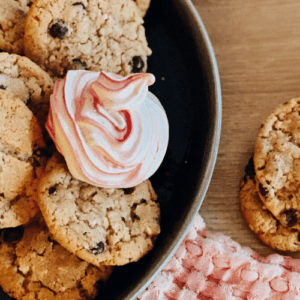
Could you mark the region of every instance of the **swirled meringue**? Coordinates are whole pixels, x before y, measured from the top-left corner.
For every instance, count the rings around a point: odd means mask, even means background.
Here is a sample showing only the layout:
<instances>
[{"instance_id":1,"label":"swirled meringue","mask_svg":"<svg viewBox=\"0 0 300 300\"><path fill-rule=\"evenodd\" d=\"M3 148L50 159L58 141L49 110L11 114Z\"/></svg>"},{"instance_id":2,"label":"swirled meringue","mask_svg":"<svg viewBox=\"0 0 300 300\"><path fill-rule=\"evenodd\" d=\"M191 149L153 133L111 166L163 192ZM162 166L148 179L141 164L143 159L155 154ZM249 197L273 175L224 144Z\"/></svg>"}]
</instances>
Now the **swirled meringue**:
<instances>
[{"instance_id":1,"label":"swirled meringue","mask_svg":"<svg viewBox=\"0 0 300 300\"><path fill-rule=\"evenodd\" d=\"M56 82L50 102L50 109L46 127L58 150L64 156L71 174L77 179L101 187L113 187L126 188L135 186L148 178L158 169L165 155L169 138L169 127L166 114L158 99L147 88L154 83L155 78L151 73L135 74L125 77L105 72L91 72L79 70L81 71L69 71L65 78Z\"/></svg>"}]
</instances>

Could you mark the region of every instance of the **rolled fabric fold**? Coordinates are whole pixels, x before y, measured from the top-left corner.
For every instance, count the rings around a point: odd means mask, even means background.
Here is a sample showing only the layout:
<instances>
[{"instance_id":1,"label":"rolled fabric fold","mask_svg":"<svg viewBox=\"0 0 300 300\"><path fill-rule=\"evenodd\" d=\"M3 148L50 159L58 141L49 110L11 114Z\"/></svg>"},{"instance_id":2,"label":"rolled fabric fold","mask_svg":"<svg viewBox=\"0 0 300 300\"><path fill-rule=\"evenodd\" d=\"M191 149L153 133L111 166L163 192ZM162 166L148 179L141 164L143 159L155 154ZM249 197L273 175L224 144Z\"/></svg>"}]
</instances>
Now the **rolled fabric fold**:
<instances>
[{"instance_id":1,"label":"rolled fabric fold","mask_svg":"<svg viewBox=\"0 0 300 300\"><path fill-rule=\"evenodd\" d=\"M208 231L201 216L197 215L187 234L179 247L171 259L146 290L139 295L135 300L175 300L182 299L197 300L201 299L230 300L254 299L265 300L276 299L291 300L300 300L300 290L299 286L300 276L300 260L276 254L265 257L260 256L250 248L243 247L229 237L219 233L212 233Z\"/></svg>"}]
</instances>

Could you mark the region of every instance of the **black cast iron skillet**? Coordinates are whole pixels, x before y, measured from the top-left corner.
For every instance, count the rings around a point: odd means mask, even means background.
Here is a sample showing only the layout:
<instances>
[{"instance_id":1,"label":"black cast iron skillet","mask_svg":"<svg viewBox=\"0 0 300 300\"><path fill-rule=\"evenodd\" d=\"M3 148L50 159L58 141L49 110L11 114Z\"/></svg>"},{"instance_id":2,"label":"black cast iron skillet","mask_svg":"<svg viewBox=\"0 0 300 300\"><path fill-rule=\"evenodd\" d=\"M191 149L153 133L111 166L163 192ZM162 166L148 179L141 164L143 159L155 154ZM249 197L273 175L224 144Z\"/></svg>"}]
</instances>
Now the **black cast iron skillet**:
<instances>
[{"instance_id":1,"label":"black cast iron skillet","mask_svg":"<svg viewBox=\"0 0 300 300\"><path fill-rule=\"evenodd\" d=\"M149 45L153 52L148 61L148 71L156 76L156 82L150 89L160 100L166 111L170 126L170 139L166 156L159 170L152 176L151 180L158 197L161 208L161 233L156 242L153 250L138 262L121 267L116 267L107 284L96 300L132 300L147 287L171 257L179 246L201 205L210 182L214 167L218 149L221 127L221 92L217 67L213 51L204 26L190 0L152 0L150 8L145 19L146 34ZM0 290L0 299L6 300L11 299Z\"/></svg>"}]
</instances>

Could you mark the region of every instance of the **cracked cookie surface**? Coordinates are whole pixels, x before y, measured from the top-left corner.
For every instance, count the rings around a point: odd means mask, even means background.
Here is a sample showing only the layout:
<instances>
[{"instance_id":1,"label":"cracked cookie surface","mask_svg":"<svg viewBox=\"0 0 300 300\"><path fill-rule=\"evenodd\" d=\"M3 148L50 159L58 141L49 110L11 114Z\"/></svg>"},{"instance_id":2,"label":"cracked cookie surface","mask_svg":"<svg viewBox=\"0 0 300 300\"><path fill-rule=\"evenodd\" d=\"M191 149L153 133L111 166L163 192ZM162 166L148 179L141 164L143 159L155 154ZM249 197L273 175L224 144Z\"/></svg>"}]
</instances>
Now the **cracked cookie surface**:
<instances>
[{"instance_id":1,"label":"cracked cookie surface","mask_svg":"<svg viewBox=\"0 0 300 300\"><path fill-rule=\"evenodd\" d=\"M0 0L0 50L5 52L19 54L23 54L23 41L25 25L25 21L32 1L28 0Z\"/></svg>"},{"instance_id":2,"label":"cracked cookie surface","mask_svg":"<svg viewBox=\"0 0 300 300\"><path fill-rule=\"evenodd\" d=\"M45 144L43 140L41 130L37 121L31 112L22 101L9 92L0 90L0 228L13 227L27 223L38 212L37 199L37 184L47 160L45 153Z\"/></svg>"},{"instance_id":3,"label":"cracked cookie surface","mask_svg":"<svg viewBox=\"0 0 300 300\"><path fill-rule=\"evenodd\" d=\"M23 101L37 118L41 127L43 132L45 132L45 126L44 126L49 110L49 102L50 96L53 90L53 82L49 75L38 66L27 58L23 56L15 55L17 54L0 53L0 89L8 91L13 93Z\"/></svg>"},{"instance_id":4,"label":"cracked cookie surface","mask_svg":"<svg viewBox=\"0 0 300 300\"><path fill-rule=\"evenodd\" d=\"M66 250L56 242L52 238L45 224L40 219L36 222L24 227L22 226L14 228L5 229L1 231L0 256L0 285L7 294L15 299L30 300L40 299L55 300L87 300L94 299L98 293L98 289L104 286L114 267L102 266L98 268L86 262L81 260Z\"/></svg>"},{"instance_id":5,"label":"cracked cookie surface","mask_svg":"<svg viewBox=\"0 0 300 300\"><path fill-rule=\"evenodd\" d=\"M102 263L108 265L123 265L127 263L137 261L152 249L156 238L160 231L160 212L159 205L156 201L156 196L149 180L145 181L136 187L129 189L107 188L99 188L77 180L71 176L62 157L56 154L48 161L45 173L41 179L38 190L39 196L39 205L50 231L58 242L68 250L85 260L93 264L98 265Z\"/></svg>"},{"instance_id":6,"label":"cracked cookie surface","mask_svg":"<svg viewBox=\"0 0 300 300\"><path fill-rule=\"evenodd\" d=\"M300 167L300 97L281 105L268 117L262 125L255 143L255 148L254 161L257 183L257 189L261 199L268 210L280 221L282 225L300 229Z\"/></svg>"},{"instance_id":7,"label":"cracked cookie surface","mask_svg":"<svg viewBox=\"0 0 300 300\"><path fill-rule=\"evenodd\" d=\"M24 50L26 55L54 77L63 77L68 70L83 69L93 71L107 71L125 76L131 73L145 72L147 68L147 58L151 53L146 40L142 17L135 3L131 0L58 0L54 1L38 0L33 3L28 15L26 22L24 41Z\"/></svg>"},{"instance_id":8,"label":"cracked cookie surface","mask_svg":"<svg viewBox=\"0 0 300 300\"><path fill-rule=\"evenodd\" d=\"M296 229L283 226L265 207L258 194L256 182L255 181L253 161L248 163L247 168L250 172L245 176L239 193L240 209L244 218L252 231L256 234L261 241L272 248L282 251L291 251L295 252L300 250L300 232Z\"/></svg>"}]
</instances>

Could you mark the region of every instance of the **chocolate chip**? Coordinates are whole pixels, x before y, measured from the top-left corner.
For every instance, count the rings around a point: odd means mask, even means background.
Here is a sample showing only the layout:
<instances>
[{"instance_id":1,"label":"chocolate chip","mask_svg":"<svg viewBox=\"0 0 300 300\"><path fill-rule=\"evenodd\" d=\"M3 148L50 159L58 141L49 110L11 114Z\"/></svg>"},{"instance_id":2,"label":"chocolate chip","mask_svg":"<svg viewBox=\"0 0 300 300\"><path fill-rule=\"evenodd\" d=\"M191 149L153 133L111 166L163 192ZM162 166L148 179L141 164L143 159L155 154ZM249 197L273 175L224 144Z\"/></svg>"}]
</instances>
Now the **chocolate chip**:
<instances>
[{"instance_id":1,"label":"chocolate chip","mask_svg":"<svg viewBox=\"0 0 300 300\"><path fill-rule=\"evenodd\" d=\"M134 209L135 208L137 207L137 203L135 203L132 205Z\"/></svg>"},{"instance_id":2,"label":"chocolate chip","mask_svg":"<svg viewBox=\"0 0 300 300\"><path fill-rule=\"evenodd\" d=\"M260 182L259 185L259 190L260 194L264 197L269 193L267 189L264 187L263 186Z\"/></svg>"},{"instance_id":3,"label":"chocolate chip","mask_svg":"<svg viewBox=\"0 0 300 300\"><path fill-rule=\"evenodd\" d=\"M140 220L140 217L138 215L134 215L134 217L136 220Z\"/></svg>"},{"instance_id":4,"label":"chocolate chip","mask_svg":"<svg viewBox=\"0 0 300 300\"><path fill-rule=\"evenodd\" d=\"M5 197L4 193L0 193L0 197L4 197L3 198Z\"/></svg>"},{"instance_id":5,"label":"chocolate chip","mask_svg":"<svg viewBox=\"0 0 300 300\"><path fill-rule=\"evenodd\" d=\"M296 223L297 225L298 219L298 214L297 210L293 209L289 209L289 210L284 211L282 214L288 227L291 227L295 225Z\"/></svg>"},{"instance_id":6,"label":"chocolate chip","mask_svg":"<svg viewBox=\"0 0 300 300\"><path fill-rule=\"evenodd\" d=\"M142 199L141 202L141 204L147 203L148 202L144 199Z\"/></svg>"},{"instance_id":7,"label":"chocolate chip","mask_svg":"<svg viewBox=\"0 0 300 300\"><path fill-rule=\"evenodd\" d=\"M12 242L16 242L22 239L24 232L24 227L22 226L18 226L20 227L10 228L5 229L4 234L4 242L8 242L8 243Z\"/></svg>"},{"instance_id":8,"label":"chocolate chip","mask_svg":"<svg viewBox=\"0 0 300 300\"><path fill-rule=\"evenodd\" d=\"M124 223L126 222L125 218L123 217L121 218Z\"/></svg>"},{"instance_id":9,"label":"chocolate chip","mask_svg":"<svg viewBox=\"0 0 300 300\"><path fill-rule=\"evenodd\" d=\"M0 90L1 89L5 90L7 88L5 86L1 84L0 86Z\"/></svg>"},{"instance_id":10,"label":"chocolate chip","mask_svg":"<svg viewBox=\"0 0 300 300\"><path fill-rule=\"evenodd\" d=\"M73 65L75 70L86 70L87 64L84 62L83 62L78 58L74 59L73 60Z\"/></svg>"},{"instance_id":11,"label":"chocolate chip","mask_svg":"<svg viewBox=\"0 0 300 300\"><path fill-rule=\"evenodd\" d=\"M50 195L56 192L56 186L53 186L49 188L49 195Z\"/></svg>"},{"instance_id":12,"label":"chocolate chip","mask_svg":"<svg viewBox=\"0 0 300 300\"><path fill-rule=\"evenodd\" d=\"M133 188L126 188L122 189L124 190L124 194L131 194L135 191L135 187L131 187Z\"/></svg>"},{"instance_id":13,"label":"chocolate chip","mask_svg":"<svg viewBox=\"0 0 300 300\"><path fill-rule=\"evenodd\" d=\"M144 61L143 60L140 56L134 56L132 59L131 66L132 64L132 68L131 72L134 73L140 73L144 67L145 65Z\"/></svg>"},{"instance_id":14,"label":"chocolate chip","mask_svg":"<svg viewBox=\"0 0 300 300\"><path fill-rule=\"evenodd\" d=\"M87 9L86 8L84 4L80 2L77 2L72 5L74 6L82 6L83 9Z\"/></svg>"},{"instance_id":15,"label":"chocolate chip","mask_svg":"<svg viewBox=\"0 0 300 300\"><path fill-rule=\"evenodd\" d=\"M105 248L105 246L103 242L102 241L98 243L97 243L95 248L91 248L90 251L95 255L97 255L103 253L103 252Z\"/></svg>"},{"instance_id":16,"label":"chocolate chip","mask_svg":"<svg viewBox=\"0 0 300 300\"><path fill-rule=\"evenodd\" d=\"M64 22L60 21L53 24L50 29L50 35L55 38L64 39L68 31L68 27L67 26Z\"/></svg>"}]
</instances>

